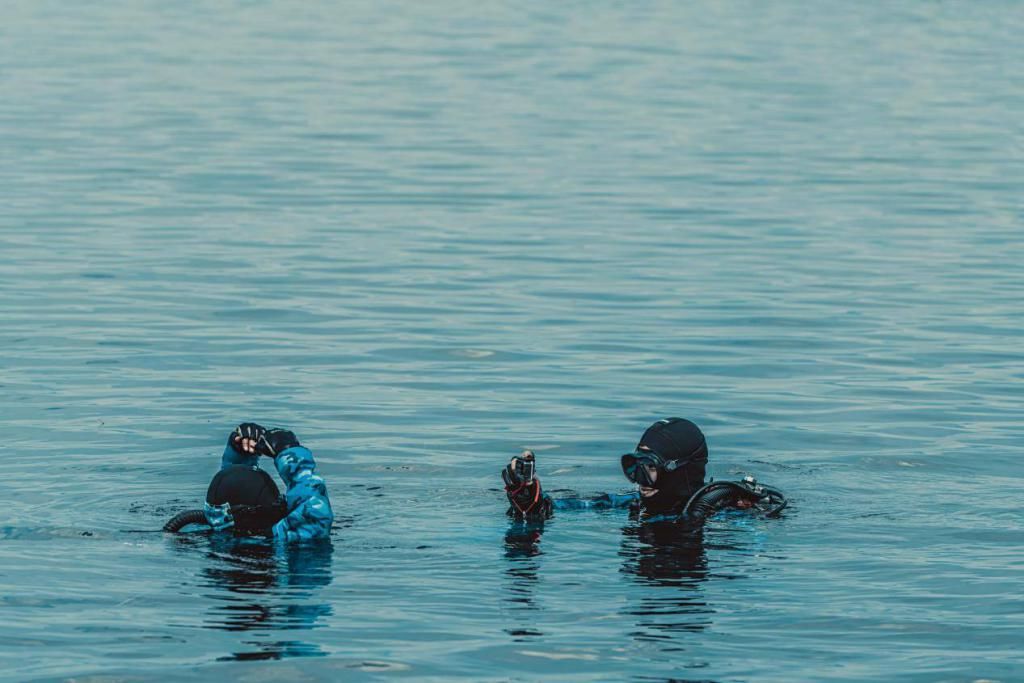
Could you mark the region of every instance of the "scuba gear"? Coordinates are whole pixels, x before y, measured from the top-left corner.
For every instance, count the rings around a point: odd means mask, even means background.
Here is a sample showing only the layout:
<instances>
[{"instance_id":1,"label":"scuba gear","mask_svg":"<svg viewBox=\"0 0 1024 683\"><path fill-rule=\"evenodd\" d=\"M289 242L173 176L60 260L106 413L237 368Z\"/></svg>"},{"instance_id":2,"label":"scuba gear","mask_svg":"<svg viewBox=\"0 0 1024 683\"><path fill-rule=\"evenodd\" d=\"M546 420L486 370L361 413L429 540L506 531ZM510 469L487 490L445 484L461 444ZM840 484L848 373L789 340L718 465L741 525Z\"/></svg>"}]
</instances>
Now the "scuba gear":
<instances>
[{"instance_id":1,"label":"scuba gear","mask_svg":"<svg viewBox=\"0 0 1024 683\"><path fill-rule=\"evenodd\" d=\"M705 436L697 425L690 421L680 418L667 418L655 423L645 431L637 445L636 451L653 455L664 469L670 472L686 464L702 465L707 464L708 452ZM700 470L701 479L703 479L703 466Z\"/></svg>"},{"instance_id":2,"label":"scuba gear","mask_svg":"<svg viewBox=\"0 0 1024 683\"><path fill-rule=\"evenodd\" d=\"M221 467L210 483L203 510L190 510L179 513L165 524L164 531L175 533L194 523L247 535L266 535L288 543L325 540L329 538L334 517L324 480L316 471L316 464L311 451L300 445L294 433L284 429L266 430L254 423L243 423L230 433L221 460ZM286 495L282 496L274 479L257 465L261 454L274 456L274 464L281 479L287 488Z\"/></svg>"},{"instance_id":3,"label":"scuba gear","mask_svg":"<svg viewBox=\"0 0 1024 683\"><path fill-rule=\"evenodd\" d=\"M761 484L751 475L746 475L740 483L745 489L758 496L757 505L764 503L772 505L765 514L768 517L777 517L788 505L788 501L785 496L780 490Z\"/></svg>"},{"instance_id":4,"label":"scuba gear","mask_svg":"<svg viewBox=\"0 0 1024 683\"><path fill-rule=\"evenodd\" d=\"M546 511L550 506L546 504L546 497L543 495L539 479L535 479L531 482L514 489L507 486L505 490L513 511L513 516L520 518L527 518L533 516L546 516Z\"/></svg>"},{"instance_id":5,"label":"scuba gear","mask_svg":"<svg viewBox=\"0 0 1024 683\"><path fill-rule=\"evenodd\" d=\"M502 477L505 484L505 491L511 505L509 513L518 519L533 518L545 518L551 515L551 500L543 494L540 481L536 474L536 465L535 456L532 451L526 450L520 456L513 458L502 472Z\"/></svg>"},{"instance_id":6,"label":"scuba gear","mask_svg":"<svg viewBox=\"0 0 1024 683\"><path fill-rule=\"evenodd\" d=\"M748 475L740 482L723 481L710 483L702 487L691 496L682 510L684 516L695 521L702 521L723 508L736 506L743 501L761 509L766 509L765 517L777 517L789 503L779 490L758 483L754 477Z\"/></svg>"},{"instance_id":7,"label":"scuba gear","mask_svg":"<svg viewBox=\"0 0 1024 683\"><path fill-rule=\"evenodd\" d=\"M501 473L510 504L508 514L517 520L540 521L549 518L554 510L605 509L629 509L640 514L645 521L693 521L697 527L717 511L729 507L741 509L754 508L768 518L778 516L787 505L785 497L779 490L760 484L750 476L739 482L713 482L705 485L705 474L708 457L707 440L698 426L691 421L679 418L658 420L644 432L634 451L621 456L621 467L626 478L640 488L627 494L604 494L591 498L569 497L552 498L544 493L536 473L536 457L530 450L511 460Z\"/></svg>"},{"instance_id":8,"label":"scuba gear","mask_svg":"<svg viewBox=\"0 0 1024 683\"><path fill-rule=\"evenodd\" d=\"M203 510L186 510L172 517L161 529L165 532L176 533L186 526L193 524L201 524L208 525L209 523Z\"/></svg>"},{"instance_id":9,"label":"scuba gear","mask_svg":"<svg viewBox=\"0 0 1024 683\"><path fill-rule=\"evenodd\" d=\"M271 505L280 498L280 492L272 477L264 470L243 465L231 465L218 471L211 481L206 496L206 502L212 505L227 503L239 505Z\"/></svg>"},{"instance_id":10,"label":"scuba gear","mask_svg":"<svg viewBox=\"0 0 1024 683\"><path fill-rule=\"evenodd\" d=\"M621 460L622 471L631 482L654 489L654 493L641 498L641 505L645 512L653 514L664 514L680 508L704 482L705 468L708 458L708 451L705 437L697 425L690 421L680 418L669 418L657 421L645 431L633 453L622 455ZM657 478L651 477L646 466L657 467Z\"/></svg>"},{"instance_id":11,"label":"scuba gear","mask_svg":"<svg viewBox=\"0 0 1024 683\"><path fill-rule=\"evenodd\" d=\"M238 451L248 453L249 451L243 447L243 443L248 442L254 446L262 439L267 430L257 423L247 422L239 425L229 436L229 446Z\"/></svg>"},{"instance_id":12,"label":"scuba gear","mask_svg":"<svg viewBox=\"0 0 1024 683\"><path fill-rule=\"evenodd\" d=\"M211 527L214 532L232 528L244 533L256 535L269 532L274 523L280 519L285 511L282 506L280 510L270 507L225 504L213 505L206 503L203 510L186 510L172 517L162 528L163 532L176 533L188 525L197 524Z\"/></svg>"},{"instance_id":13,"label":"scuba gear","mask_svg":"<svg viewBox=\"0 0 1024 683\"><path fill-rule=\"evenodd\" d=\"M257 446L257 453L274 458L284 450L301 445L295 434L289 430L273 428L275 429L266 430L260 437Z\"/></svg>"},{"instance_id":14,"label":"scuba gear","mask_svg":"<svg viewBox=\"0 0 1024 683\"><path fill-rule=\"evenodd\" d=\"M243 465L231 465L222 469L215 475L208 488L204 513L209 524L216 530L234 527L242 531L266 530L287 514L287 510L276 484L271 476L264 470Z\"/></svg>"},{"instance_id":15,"label":"scuba gear","mask_svg":"<svg viewBox=\"0 0 1024 683\"><path fill-rule=\"evenodd\" d=\"M266 531L288 513L285 503L274 480L268 473L254 465L235 464L224 467L213 477L209 486L203 510L191 510L180 513L167 522L163 527L163 531L176 532L190 524L206 524L216 531L232 528L249 533ZM242 446L247 441L255 450L264 439L268 430L256 423L247 422L239 425L229 434L227 450L236 453L243 459L250 458L255 462L256 455Z\"/></svg>"},{"instance_id":16,"label":"scuba gear","mask_svg":"<svg viewBox=\"0 0 1024 683\"><path fill-rule=\"evenodd\" d=\"M233 527L235 522L230 503L225 503L218 505L213 505L208 502L204 504L204 516L208 523L214 531L219 531Z\"/></svg>"},{"instance_id":17,"label":"scuba gear","mask_svg":"<svg viewBox=\"0 0 1024 683\"><path fill-rule=\"evenodd\" d=\"M668 471L663 460L655 453L638 450L631 454L626 454L621 457L621 462L623 471L628 480L641 486L654 487L655 481L647 467L663 468ZM671 461L671 467L675 469L675 461Z\"/></svg>"}]
</instances>

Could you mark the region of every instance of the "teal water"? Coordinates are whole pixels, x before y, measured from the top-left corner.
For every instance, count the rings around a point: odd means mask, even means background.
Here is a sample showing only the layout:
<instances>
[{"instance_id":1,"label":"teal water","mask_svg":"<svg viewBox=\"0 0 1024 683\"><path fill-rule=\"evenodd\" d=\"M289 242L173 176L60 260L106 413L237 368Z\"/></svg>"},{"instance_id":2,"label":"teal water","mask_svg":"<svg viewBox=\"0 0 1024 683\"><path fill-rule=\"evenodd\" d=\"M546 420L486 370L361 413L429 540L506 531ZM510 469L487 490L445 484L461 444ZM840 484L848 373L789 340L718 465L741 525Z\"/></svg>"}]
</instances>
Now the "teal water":
<instances>
[{"instance_id":1,"label":"teal water","mask_svg":"<svg viewBox=\"0 0 1024 683\"><path fill-rule=\"evenodd\" d=\"M61 2L13 0L0 21L0 679L22 681L379 680L1024 681L1024 519L1020 513L1024 382L1022 190L1024 179L1024 14L1015 2L461 3ZM536 544L508 525L498 471L519 448L534 447L547 488L592 492L627 488L616 461L651 421L670 414L693 418L707 431L715 478L752 473L787 492L794 506L780 521L722 516L690 542L616 512L559 514ZM300 552L140 533L201 500L228 430L247 418L292 427L317 456L339 518L330 549Z\"/></svg>"}]
</instances>

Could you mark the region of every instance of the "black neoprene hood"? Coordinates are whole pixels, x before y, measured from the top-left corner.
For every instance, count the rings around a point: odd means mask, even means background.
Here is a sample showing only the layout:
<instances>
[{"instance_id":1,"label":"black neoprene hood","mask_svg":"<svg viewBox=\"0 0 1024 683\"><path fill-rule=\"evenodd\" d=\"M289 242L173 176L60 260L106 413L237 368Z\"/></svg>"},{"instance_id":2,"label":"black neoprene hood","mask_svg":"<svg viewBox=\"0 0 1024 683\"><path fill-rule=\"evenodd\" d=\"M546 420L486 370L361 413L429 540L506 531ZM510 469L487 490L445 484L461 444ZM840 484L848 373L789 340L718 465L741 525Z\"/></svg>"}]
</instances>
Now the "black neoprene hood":
<instances>
[{"instance_id":1,"label":"black neoprene hood","mask_svg":"<svg viewBox=\"0 0 1024 683\"><path fill-rule=\"evenodd\" d=\"M703 485L708 454L706 439L698 426L689 420L678 418L668 418L654 423L643 434L637 446L637 450L646 449L658 455L663 464L659 469L655 494L641 499L641 505L647 513L667 513L681 508L695 491Z\"/></svg>"},{"instance_id":2,"label":"black neoprene hood","mask_svg":"<svg viewBox=\"0 0 1024 683\"><path fill-rule=\"evenodd\" d=\"M272 477L264 470L243 465L233 465L220 470L213 478L207 491L206 502L212 505L227 503L238 505L268 507L277 505L280 498L280 492Z\"/></svg>"},{"instance_id":3,"label":"black neoprene hood","mask_svg":"<svg viewBox=\"0 0 1024 683\"><path fill-rule=\"evenodd\" d=\"M654 423L645 431L637 445L638 449L643 448L654 452L665 461L678 461L678 465L691 464L706 464L708 459L708 451L705 436L696 424L683 418L668 418Z\"/></svg>"}]
</instances>

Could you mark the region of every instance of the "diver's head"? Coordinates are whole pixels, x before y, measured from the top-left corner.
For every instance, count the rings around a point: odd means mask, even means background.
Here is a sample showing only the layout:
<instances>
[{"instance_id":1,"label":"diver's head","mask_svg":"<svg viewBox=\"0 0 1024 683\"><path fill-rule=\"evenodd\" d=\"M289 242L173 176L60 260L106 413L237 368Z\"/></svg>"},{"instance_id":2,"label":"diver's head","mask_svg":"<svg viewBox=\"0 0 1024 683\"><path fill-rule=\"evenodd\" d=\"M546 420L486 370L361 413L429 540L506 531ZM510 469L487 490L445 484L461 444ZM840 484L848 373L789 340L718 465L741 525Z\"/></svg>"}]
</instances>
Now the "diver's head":
<instances>
[{"instance_id":1,"label":"diver's head","mask_svg":"<svg viewBox=\"0 0 1024 683\"><path fill-rule=\"evenodd\" d=\"M626 477L640 487L641 505L645 511L656 513L667 512L685 503L694 492L703 485L708 454L705 437L699 428L691 421L679 418L669 418L655 423L644 432L634 452L621 456L621 466Z\"/></svg>"},{"instance_id":2,"label":"diver's head","mask_svg":"<svg viewBox=\"0 0 1024 683\"><path fill-rule=\"evenodd\" d=\"M213 478L208 489L204 511L209 522L214 529L224 529L232 527L244 533L267 531L288 512L277 486L268 472L258 468L242 465L233 465L222 469Z\"/></svg>"}]
</instances>

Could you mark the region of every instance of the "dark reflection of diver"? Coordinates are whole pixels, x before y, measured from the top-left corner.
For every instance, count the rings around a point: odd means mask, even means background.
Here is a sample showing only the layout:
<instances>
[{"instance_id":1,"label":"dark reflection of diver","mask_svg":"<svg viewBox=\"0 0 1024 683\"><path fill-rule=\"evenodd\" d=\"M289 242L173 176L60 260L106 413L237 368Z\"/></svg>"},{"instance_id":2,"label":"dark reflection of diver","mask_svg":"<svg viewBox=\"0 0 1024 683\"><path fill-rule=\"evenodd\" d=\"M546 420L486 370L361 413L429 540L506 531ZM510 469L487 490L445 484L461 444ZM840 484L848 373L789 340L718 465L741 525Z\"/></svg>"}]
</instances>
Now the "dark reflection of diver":
<instances>
[{"instance_id":1,"label":"dark reflection of diver","mask_svg":"<svg viewBox=\"0 0 1024 683\"><path fill-rule=\"evenodd\" d=\"M544 520L519 520L512 521L504 537L505 557L509 563L506 573L508 580L503 585L508 589L508 595L505 599L510 609L532 611L537 609L534 599L534 592L538 582L541 557L543 553L539 545L544 531ZM535 629L518 626L505 631L519 641L544 634ZM519 623L529 623L518 615L514 620Z\"/></svg>"},{"instance_id":2,"label":"dark reflection of diver","mask_svg":"<svg viewBox=\"0 0 1024 683\"><path fill-rule=\"evenodd\" d=\"M702 527L691 525L675 520L659 520L626 526L622 528L623 540L620 553L624 560L623 571L637 577L639 583L660 586L694 588L707 577L707 562L703 539L704 531Z\"/></svg>"},{"instance_id":3,"label":"dark reflection of diver","mask_svg":"<svg viewBox=\"0 0 1024 683\"><path fill-rule=\"evenodd\" d=\"M222 660L273 660L294 657L325 656L317 645L294 638L273 638L281 632L315 629L320 619L333 613L330 605L319 596L321 589L332 582L332 548L329 542L301 546L289 545L260 538L218 534L187 534L173 538L174 546L184 552L201 552L206 560L200 574L200 585L211 590L206 596L212 603L204 627L216 630L251 633L255 637L241 643L252 648L225 656Z\"/></svg>"},{"instance_id":4,"label":"dark reflection of diver","mask_svg":"<svg viewBox=\"0 0 1024 683\"><path fill-rule=\"evenodd\" d=\"M651 588L636 592L637 602L629 607L626 613L637 618L637 631L630 635L639 640L671 640L674 633L703 630L711 624L712 611L699 587L708 576L708 564L703 541L704 528L676 520L658 520L624 526L620 554L623 559L622 571L633 577L640 586Z\"/></svg>"}]
</instances>

